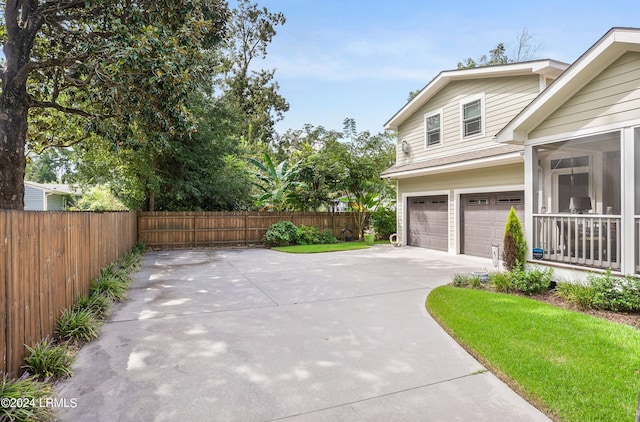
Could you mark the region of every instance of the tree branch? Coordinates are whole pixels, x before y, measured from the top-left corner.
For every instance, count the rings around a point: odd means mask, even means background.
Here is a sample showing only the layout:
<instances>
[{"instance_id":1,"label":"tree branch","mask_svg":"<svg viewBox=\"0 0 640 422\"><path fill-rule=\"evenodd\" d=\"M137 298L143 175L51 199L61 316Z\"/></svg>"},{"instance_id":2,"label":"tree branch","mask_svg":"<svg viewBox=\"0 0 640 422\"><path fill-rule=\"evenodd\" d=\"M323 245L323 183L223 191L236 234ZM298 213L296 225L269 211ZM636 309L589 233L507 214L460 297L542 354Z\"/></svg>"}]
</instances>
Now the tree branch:
<instances>
[{"instance_id":1,"label":"tree branch","mask_svg":"<svg viewBox=\"0 0 640 422\"><path fill-rule=\"evenodd\" d=\"M49 108L57 110L65 113L77 115L88 118L91 117L96 117L93 115L83 110L78 109L69 107L65 107L52 101L36 101L31 98L30 97L29 106L35 108Z\"/></svg>"}]
</instances>

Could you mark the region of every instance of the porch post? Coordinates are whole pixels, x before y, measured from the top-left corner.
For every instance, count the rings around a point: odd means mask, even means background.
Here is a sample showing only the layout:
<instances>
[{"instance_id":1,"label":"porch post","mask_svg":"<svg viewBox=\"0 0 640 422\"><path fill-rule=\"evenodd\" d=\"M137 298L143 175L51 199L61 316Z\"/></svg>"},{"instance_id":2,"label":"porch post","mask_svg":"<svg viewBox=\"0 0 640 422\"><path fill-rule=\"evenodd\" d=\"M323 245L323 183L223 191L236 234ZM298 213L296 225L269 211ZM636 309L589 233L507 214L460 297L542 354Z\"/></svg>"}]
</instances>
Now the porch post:
<instances>
[{"instance_id":1,"label":"porch post","mask_svg":"<svg viewBox=\"0 0 640 422\"><path fill-rule=\"evenodd\" d=\"M531 251L534 246L533 243L533 234L535 229L533 223L533 212L535 199L539 192L534 192L534 178L537 177L537 151L535 151L531 145L526 145L524 151L524 167L525 197L524 206L524 225L525 239L528 247L527 250L527 260L533 259Z\"/></svg>"},{"instance_id":2,"label":"porch post","mask_svg":"<svg viewBox=\"0 0 640 422\"><path fill-rule=\"evenodd\" d=\"M622 251L621 256L621 270L623 274L634 274L635 272L635 202L635 151L634 128L628 127L623 130L621 142L622 157L621 164L621 186L622 193L621 238Z\"/></svg>"}]
</instances>

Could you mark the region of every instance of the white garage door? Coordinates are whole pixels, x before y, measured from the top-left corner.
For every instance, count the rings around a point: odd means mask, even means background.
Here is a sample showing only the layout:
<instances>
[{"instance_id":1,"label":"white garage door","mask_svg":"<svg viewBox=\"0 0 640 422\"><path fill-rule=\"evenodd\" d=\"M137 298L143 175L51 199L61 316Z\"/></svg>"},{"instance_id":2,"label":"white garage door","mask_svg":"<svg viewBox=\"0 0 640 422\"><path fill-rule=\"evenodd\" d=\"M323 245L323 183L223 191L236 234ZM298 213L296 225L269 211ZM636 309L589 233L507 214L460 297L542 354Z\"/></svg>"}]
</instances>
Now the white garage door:
<instances>
[{"instance_id":1,"label":"white garage door","mask_svg":"<svg viewBox=\"0 0 640 422\"><path fill-rule=\"evenodd\" d=\"M427 196L425 197L412 197L408 198L407 208L408 212L407 244L411 246L417 246L432 249L448 251L448 200L447 196Z\"/></svg>"},{"instance_id":2,"label":"white garage door","mask_svg":"<svg viewBox=\"0 0 640 422\"><path fill-rule=\"evenodd\" d=\"M462 248L461 253L477 256L491 258L491 244L500 246L499 254L502 254L502 247L505 227L510 209L514 207L522 224L524 223L524 191L489 193L461 195L462 210L461 215L462 220L461 224L462 236L461 244Z\"/></svg>"}]
</instances>

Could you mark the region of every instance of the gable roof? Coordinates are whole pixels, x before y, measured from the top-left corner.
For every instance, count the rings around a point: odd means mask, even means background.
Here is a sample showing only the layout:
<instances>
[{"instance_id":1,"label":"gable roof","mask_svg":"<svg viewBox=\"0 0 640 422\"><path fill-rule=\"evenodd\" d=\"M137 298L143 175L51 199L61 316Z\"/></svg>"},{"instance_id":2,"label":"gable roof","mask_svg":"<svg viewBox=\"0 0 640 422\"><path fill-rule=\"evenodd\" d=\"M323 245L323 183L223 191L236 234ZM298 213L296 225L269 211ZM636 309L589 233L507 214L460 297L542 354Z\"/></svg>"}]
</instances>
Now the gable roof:
<instances>
[{"instance_id":1,"label":"gable roof","mask_svg":"<svg viewBox=\"0 0 640 422\"><path fill-rule=\"evenodd\" d=\"M498 132L495 138L498 142L512 142L523 143L527 135L570 98L586 85L604 69L627 52L631 51L640 52L640 28L612 28L588 50L580 57L551 85L541 93L510 122Z\"/></svg>"},{"instance_id":2,"label":"gable roof","mask_svg":"<svg viewBox=\"0 0 640 422\"><path fill-rule=\"evenodd\" d=\"M383 127L388 130L395 130L424 104L448 84L453 81L478 79L536 74L540 74L553 79L557 78L569 65L561 62L549 59L544 59L510 64L478 67L469 69L461 69L442 71L432 80L411 100L392 117Z\"/></svg>"}]
</instances>

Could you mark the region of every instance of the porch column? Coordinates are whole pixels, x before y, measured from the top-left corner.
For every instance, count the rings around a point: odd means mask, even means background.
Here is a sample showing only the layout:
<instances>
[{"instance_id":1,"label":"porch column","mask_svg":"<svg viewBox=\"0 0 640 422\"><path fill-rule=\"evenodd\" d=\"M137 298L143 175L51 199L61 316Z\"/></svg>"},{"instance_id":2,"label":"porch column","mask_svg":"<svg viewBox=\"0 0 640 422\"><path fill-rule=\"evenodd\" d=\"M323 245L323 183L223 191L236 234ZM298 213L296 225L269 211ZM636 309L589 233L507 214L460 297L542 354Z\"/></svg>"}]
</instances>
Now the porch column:
<instances>
[{"instance_id":1,"label":"porch column","mask_svg":"<svg viewBox=\"0 0 640 422\"><path fill-rule=\"evenodd\" d=\"M623 130L621 142L621 149L622 153L621 168L622 175L621 186L622 191L621 240L622 249L621 260L621 270L623 274L634 274L635 272L635 194L635 151L634 128L627 127Z\"/></svg>"},{"instance_id":2,"label":"porch column","mask_svg":"<svg viewBox=\"0 0 640 422\"><path fill-rule=\"evenodd\" d=\"M532 259L533 237L534 229L533 221L534 203L537 202L537 198L538 192L534 192L534 181L537 177L538 161L537 153L531 145L526 145L524 151L524 180L525 184L524 205L524 232L527 245L527 260Z\"/></svg>"}]
</instances>

